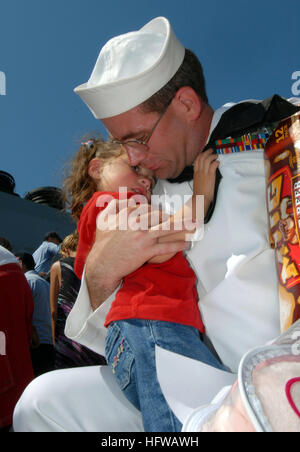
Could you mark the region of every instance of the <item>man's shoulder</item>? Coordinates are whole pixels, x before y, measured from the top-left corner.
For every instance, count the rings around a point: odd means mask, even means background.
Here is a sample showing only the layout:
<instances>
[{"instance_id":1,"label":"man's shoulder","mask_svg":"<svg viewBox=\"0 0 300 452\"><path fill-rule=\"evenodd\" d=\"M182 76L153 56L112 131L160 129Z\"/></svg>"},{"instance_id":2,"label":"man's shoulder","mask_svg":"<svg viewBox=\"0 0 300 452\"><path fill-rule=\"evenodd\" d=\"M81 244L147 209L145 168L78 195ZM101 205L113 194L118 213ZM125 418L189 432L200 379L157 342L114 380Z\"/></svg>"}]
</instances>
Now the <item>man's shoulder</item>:
<instances>
[{"instance_id":1,"label":"man's shoulder","mask_svg":"<svg viewBox=\"0 0 300 452\"><path fill-rule=\"evenodd\" d=\"M9 251L5 248L0 245L0 266L5 265L11 263L18 263L18 262L15 256Z\"/></svg>"},{"instance_id":2,"label":"man's shoulder","mask_svg":"<svg viewBox=\"0 0 300 452\"><path fill-rule=\"evenodd\" d=\"M35 254L45 247L45 243L48 243L44 241L36 248L36 249L33 254Z\"/></svg>"},{"instance_id":3,"label":"man's shoulder","mask_svg":"<svg viewBox=\"0 0 300 452\"><path fill-rule=\"evenodd\" d=\"M59 246L52 242L47 241L43 241L39 247L37 248L33 254L34 255L43 251L54 250L59 248Z\"/></svg>"},{"instance_id":4,"label":"man's shoulder","mask_svg":"<svg viewBox=\"0 0 300 452\"><path fill-rule=\"evenodd\" d=\"M55 251L59 249L59 245L56 244L52 242L45 242L48 244L44 247L48 250L54 251L55 249Z\"/></svg>"},{"instance_id":5,"label":"man's shoulder","mask_svg":"<svg viewBox=\"0 0 300 452\"><path fill-rule=\"evenodd\" d=\"M266 110L267 110L274 105L277 108L288 103L300 108L300 98L295 97L289 98L285 98L276 94L275 94L264 100L260 99L244 99L240 101L234 102L228 102L221 106L215 110L214 115L219 119L223 114L227 112L229 114L228 110L235 111L239 113L244 110L248 108L252 109L256 105L260 104Z\"/></svg>"},{"instance_id":6,"label":"man's shoulder","mask_svg":"<svg viewBox=\"0 0 300 452\"><path fill-rule=\"evenodd\" d=\"M215 111L210 130L210 134L208 144L210 147L217 140L226 138L230 136L233 137L241 136L247 133L251 133L266 125L271 125L278 122L287 117L292 115L300 110L300 99L296 98L286 99L276 94L264 100L249 99L236 103L228 103Z\"/></svg>"}]
</instances>

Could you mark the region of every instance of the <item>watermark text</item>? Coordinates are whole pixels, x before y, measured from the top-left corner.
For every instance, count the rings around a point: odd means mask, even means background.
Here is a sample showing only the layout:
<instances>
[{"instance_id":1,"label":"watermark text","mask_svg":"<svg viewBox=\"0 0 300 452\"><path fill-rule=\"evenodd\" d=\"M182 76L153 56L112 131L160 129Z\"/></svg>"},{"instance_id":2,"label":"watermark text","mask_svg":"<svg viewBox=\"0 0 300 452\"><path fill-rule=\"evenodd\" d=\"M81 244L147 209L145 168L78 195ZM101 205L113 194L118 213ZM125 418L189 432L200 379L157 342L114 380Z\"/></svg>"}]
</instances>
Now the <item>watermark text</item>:
<instances>
[{"instance_id":1,"label":"watermark text","mask_svg":"<svg viewBox=\"0 0 300 452\"><path fill-rule=\"evenodd\" d=\"M6 96L6 76L4 72L0 71L0 95L4 96L5 94Z\"/></svg>"},{"instance_id":2,"label":"watermark text","mask_svg":"<svg viewBox=\"0 0 300 452\"><path fill-rule=\"evenodd\" d=\"M139 193L129 196L126 187L119 188L119 197L118 201L110 194L100 194L95 205L101 209L97 217L97 228L102 231L121 230L146 231L152 229L176 232L181 231L185 231L185 240L200 240L203 238L204 210L204 197L201 195L194 195L192 199L190 195L181 196L177 195L170 196L164 195L152 195L150 204L146 196ZM174 215L168 214L161 208L167 206L167 212L176 212ZM197 238L193 235L197 228Z\"/></svg>"},{"instance_id":3,"label":"watermark text","mask_svg":"<svg viewBox=\"0 0 300 452\"><path fill-rule=\"evenodd\" d=\"M292 354L295 356L300 356L300 331L294 331L292 335L292 340L295 340L295 343L293 343L292 348Z\"/></svg>"},{"instance_id":4,"label":"watermark text","mask_svg":"<svg viewBox=\"0 0 300 452\"><path fill-rule=\"evenodd\" d=\"M292 85L291 90L293 95L296 96L300 95L300 71L294 71L291 77L292 80L296 80L295 81Z\"/></svg>"},{"instance_id":5,"label":"watermark text","mask_svg":"<svg viewBox=\"0 0 300 452\"><path fill-rule=\"evenodd\" d=\"M6 356L6 337L4 332L0 331L0 355L4 356L5 354Z\"/></svg>"},{"instance_id":6,"label":"watermark text","mask_svg":"<svg viewBox=\"0 0 300 452\"><path fill-rule=\"evenodd\" d=\"M159 436L155 435L143 434L138 434L134 436L130 434L122 435L101 435L103 436L100 442L100 446L109 448L114 447L122 447L128 450L135 450L140 447L149 448L166 447L164 448L177 447L200 447L200 437L196 435L185 434L181 433L182 434L167 434Z\"/></svg>"}]
</instances>

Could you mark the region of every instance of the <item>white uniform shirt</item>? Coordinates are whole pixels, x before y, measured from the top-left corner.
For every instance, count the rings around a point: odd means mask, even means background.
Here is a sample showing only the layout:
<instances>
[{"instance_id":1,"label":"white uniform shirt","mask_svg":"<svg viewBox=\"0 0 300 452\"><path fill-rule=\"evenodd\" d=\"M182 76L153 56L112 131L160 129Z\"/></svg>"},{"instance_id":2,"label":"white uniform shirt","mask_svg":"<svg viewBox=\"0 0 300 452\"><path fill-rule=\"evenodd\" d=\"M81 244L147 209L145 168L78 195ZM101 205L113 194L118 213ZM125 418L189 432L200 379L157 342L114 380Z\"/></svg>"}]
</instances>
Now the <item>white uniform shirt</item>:
<instances>
[{"instance_id":1,"label":"white uniform shirt","mask_svg":"<svg viewBox=\"0 0 300 452\"><path fill-rule=\"evenodd\" d=\"M270 248L268 238L268 224L266 202L266 185L263 150L258 150L219 156L222 178L219 186L217 200L213 216L205 228L203 239L195 243L192 249L186 254L198 278L197 286L199 297L199 306L207 333L224 363L236 373L241 357L250 349L263 344L280 334L279 304L274 250ZM93 312L90 305L85 279L83 278L81 289L77 300L67 320L65 335L102 354L104 353L106 330L104 321L116 292L97 309ZM160 181L158 185L159 192L170 195L175 194L192 195L192 183L172 184L166 181ZM218 122L222 113L234 104L227 104L215 112L211 127L211 132Z\"/></svg>"}]
</instances>

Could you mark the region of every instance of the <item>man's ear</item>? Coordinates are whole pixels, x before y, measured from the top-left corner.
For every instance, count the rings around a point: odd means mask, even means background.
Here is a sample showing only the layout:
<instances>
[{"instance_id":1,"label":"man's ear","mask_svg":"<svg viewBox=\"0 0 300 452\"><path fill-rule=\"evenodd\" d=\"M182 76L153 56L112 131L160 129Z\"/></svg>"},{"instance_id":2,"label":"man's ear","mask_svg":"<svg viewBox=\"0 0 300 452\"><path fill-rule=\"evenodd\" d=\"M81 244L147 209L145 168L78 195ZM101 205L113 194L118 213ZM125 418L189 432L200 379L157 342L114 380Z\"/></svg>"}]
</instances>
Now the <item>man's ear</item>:
<instances>
[{"instance_id":1,"label":"man's ear","mask_svg":"<svg viewBox=\"0 0 300 452\"><path fill-rule=\"evenodd\" d=\"M97 181L100 179L101 173L102 168L103 164L102 160L96 157L97 158L93 158L89 163L88 168L88 173L91 178L95 181Z\"/></svg>"},{"instance_id":2,"label":"man's ear","mask_svg":"<svg viewBox=\"0 0 300 452\"><path fill-rule=\"evenodd\" d=\"M196 120L200 117L203 107L203 102L193 88L187 86L185 87L181 87L177 92L174 99L174 105L178 112L182 114L190 121Z\"/></svg>"}]
</instances>

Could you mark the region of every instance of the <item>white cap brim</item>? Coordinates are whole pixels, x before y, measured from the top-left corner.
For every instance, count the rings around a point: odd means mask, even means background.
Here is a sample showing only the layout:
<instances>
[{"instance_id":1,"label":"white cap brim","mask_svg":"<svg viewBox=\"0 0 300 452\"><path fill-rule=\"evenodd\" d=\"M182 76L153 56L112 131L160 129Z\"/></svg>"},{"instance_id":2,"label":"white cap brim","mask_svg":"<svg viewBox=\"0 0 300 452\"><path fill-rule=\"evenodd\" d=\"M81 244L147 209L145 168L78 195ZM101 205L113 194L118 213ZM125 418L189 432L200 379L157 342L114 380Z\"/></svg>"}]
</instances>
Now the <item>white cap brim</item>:
<instances>
[{"instance_id":1,"label":"white cap brim","mask_svg":"<svg viewBox=\"0 0 300 452\"><path fill-rule=\"evenodd\" d=\"M161 89L176 73L183 61L185 53L185 49L175 35L168 20L163 17L158 17L148 23L138 31L128 33L111 39L102 49L90 78L88 82L76 87L75 91L87 105L97 119L107 118L121 114L139 105Z\"/></svg>"}]
</instances>

